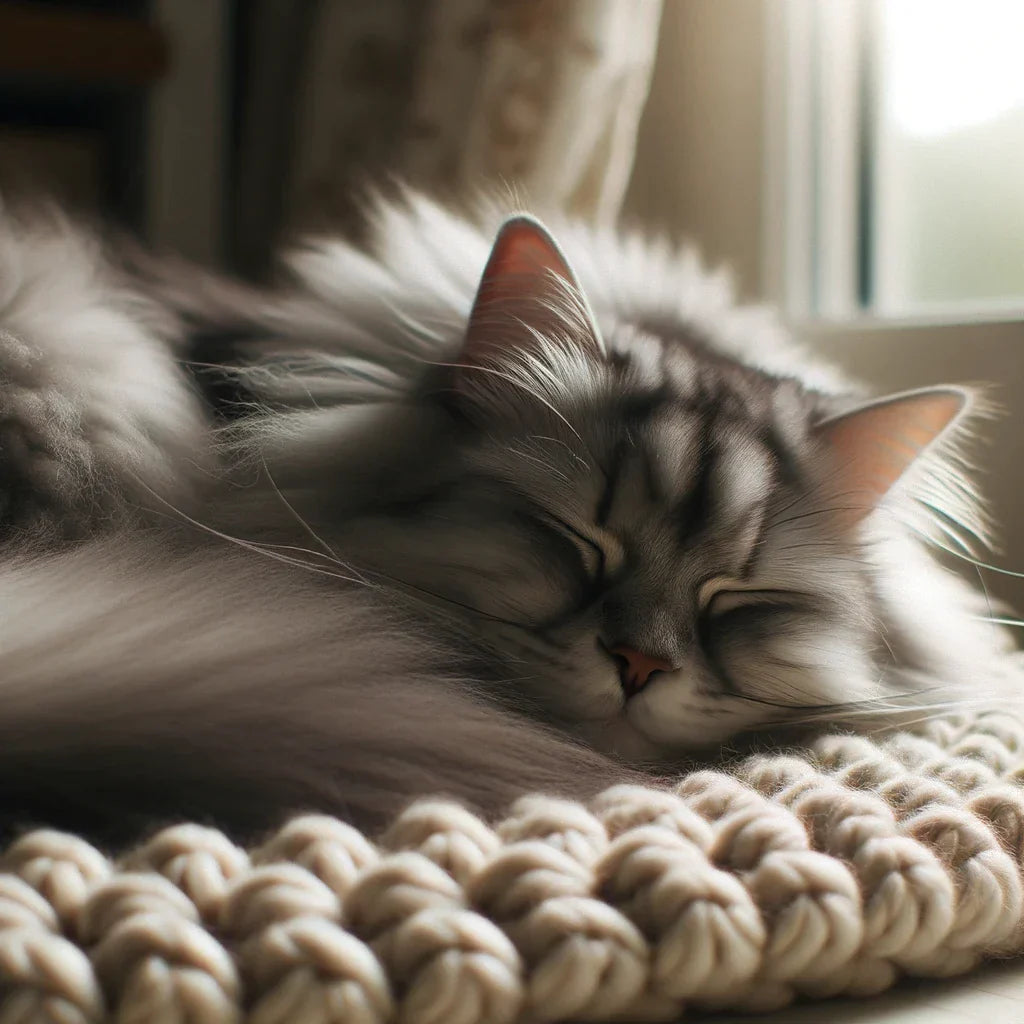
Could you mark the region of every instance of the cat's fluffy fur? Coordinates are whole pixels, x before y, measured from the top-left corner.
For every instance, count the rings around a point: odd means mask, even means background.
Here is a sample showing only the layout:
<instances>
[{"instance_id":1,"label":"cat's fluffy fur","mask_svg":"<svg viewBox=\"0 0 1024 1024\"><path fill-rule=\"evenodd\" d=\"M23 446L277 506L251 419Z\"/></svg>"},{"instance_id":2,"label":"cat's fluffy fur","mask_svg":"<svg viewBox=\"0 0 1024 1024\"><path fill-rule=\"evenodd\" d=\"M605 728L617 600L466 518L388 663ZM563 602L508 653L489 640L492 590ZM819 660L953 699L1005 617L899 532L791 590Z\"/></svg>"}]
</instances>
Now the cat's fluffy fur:
<instances>
[{"instance_id":1,"label":"cat's fluffy fur","mask_svg":"<svg viewBox=\"0 0 1024 1024\"><path fill-rule=\"evenodd\" d=\"M173 359L182 338L176 318L115 272L96 237L73 228L58 212L42 208L20 214L0 209L0 520L66 536L87 534L99 522L120 519L128 508L149 497L148 490L182 499L200 470L209 468L205 417L195 394Z\"/></svg>"},{"instance_id":2,"label":"cat's fluffy fur","mask_svg":"<svg viewBox=\"0 0 1024 1024\"><path fill-rule=\"evenodd\" d=\"M837 494L813 424L857 405L856 390L797 346L767 312L734 307L727 284L668 246L564 225L557 232L605 338L606 362L581 355L572 289L554 310L540 349L499 364L504 385L440 365L464 361L463 336L496 221L462 219L417 196L376 207L369 250L329 240L293 254L291 282L269 292L222 284L188 268L112 253L56 216L5 219L0 226L0 513L6 541L0 575L0 803L7 812L108 829L186 813L245 830L268 823L287 810L316 806L373 825L414 794L442 790L491 810L527 788L583 795L634 770L772 722L919 708L945 700L1002 700L1015 679L1004 636L983 618L982 599L932 561L915 536L935 526L976 534L985 526L947 435L852 538L826 514ZM735 511L754 501L761 532L753 553L771 587L803 595L754 614L730 597L710 615L694 595L723 572L743 532ZM623 708L614 662L598 646L622 633L671 650L677 668ZM232 364L233 422L219 425L176 357ZM666 494L686 500L703 474L702 518L680 539L662 523ZM589 600L594 549L616 577L606 600ZM651 466L661 483L642 499L640 483L607 487L607 473L650 482Z\"/></svg>"}]
</instances>

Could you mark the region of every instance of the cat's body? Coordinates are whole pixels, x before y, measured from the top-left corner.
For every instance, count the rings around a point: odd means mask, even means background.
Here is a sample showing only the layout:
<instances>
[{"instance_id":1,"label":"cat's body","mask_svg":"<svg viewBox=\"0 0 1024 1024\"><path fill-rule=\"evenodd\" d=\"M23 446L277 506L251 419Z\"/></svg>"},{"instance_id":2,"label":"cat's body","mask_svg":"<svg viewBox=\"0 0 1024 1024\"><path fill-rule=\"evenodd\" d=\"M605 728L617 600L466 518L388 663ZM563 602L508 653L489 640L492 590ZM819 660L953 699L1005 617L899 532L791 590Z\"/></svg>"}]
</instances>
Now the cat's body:
<instances>
[{"instance_id":1,"label":"cat's body","mask_svg":"<svg viewBox=\"0 0 1024 1024\"><path fill-rule=\"evenodd\" d=\"M445 792L491 811L530 788L582 796L642 768L653 772L750 730L841 711L916 709L943 700L1000 698L995 681L1011 675L1002 634L982 618L983 600L931 561L911 531L927 526L922 500L975 529L972 495L947 448L967 397L943 391L849 414L861 400L830 371L815 366L763 312L733 309L725 285L667 249L566 227L560 235L578 282L539 227L519 220L503 231L474 304L490 245L487 232L418 198L378 209L373 253L330 242L296 258L297 284L261 295L155 265L129 272L58 220L0 227L0 496L5 545L0 575L0 796L5 815L115 831L185 814L240 829L261 828L289 810L316 807L374 826L418 793ZM245 402L224 426L175 357L220 363L226 356L242 367L232 378ZM845 476L843 458L892 417L918 447L895 467L877 458L867 483Z\"/></svg>"}]
</instances>

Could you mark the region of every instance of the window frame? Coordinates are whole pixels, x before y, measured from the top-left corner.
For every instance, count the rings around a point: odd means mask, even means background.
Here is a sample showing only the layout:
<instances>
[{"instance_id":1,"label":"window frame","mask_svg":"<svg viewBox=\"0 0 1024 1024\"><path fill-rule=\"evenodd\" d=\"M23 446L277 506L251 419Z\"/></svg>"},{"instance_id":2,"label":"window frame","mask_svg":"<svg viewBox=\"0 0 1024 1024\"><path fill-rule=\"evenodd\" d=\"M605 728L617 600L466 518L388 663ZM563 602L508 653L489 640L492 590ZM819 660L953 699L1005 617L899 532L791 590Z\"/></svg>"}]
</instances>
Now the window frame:
<instances>
[{"instance_id":1,"label":"window frame","mask_svg":"<svg viewBox=\"0 0 1024 1024\"><path fill-rule=\"evenodd\" d=\"M782 310L790 322L828 331L900 327L928 329L942 325L1004 323L1024 319L1024 295L1019 299L972 300L929 303L926 310L888 311L871 306L872 275L885 273L880 243L871 221L883 214L873 196L875 175L884 174L886 150L879 120L873 117L873 90L879 86L871 42L883 0L775 0L765 4L764 149L765 202L762 229L762 279L767 298Z\"/></svg>"}]
</instances>

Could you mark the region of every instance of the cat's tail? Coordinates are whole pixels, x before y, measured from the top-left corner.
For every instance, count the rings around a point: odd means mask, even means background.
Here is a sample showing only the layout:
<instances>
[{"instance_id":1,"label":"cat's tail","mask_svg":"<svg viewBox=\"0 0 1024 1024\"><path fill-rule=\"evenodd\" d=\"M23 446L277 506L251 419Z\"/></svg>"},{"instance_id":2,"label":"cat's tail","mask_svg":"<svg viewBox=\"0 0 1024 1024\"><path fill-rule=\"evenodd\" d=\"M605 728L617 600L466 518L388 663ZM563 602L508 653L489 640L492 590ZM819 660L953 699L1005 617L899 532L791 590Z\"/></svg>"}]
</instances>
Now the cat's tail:
<instances>
[{"instance_id":1,"label":"cat's tail","mask_svg":"<svg viewBox=\"0 0 1024 1024\"><path fill-rule=\"evenodd\" d=\"M111 540L42 559L21 560L0 569L0 811L6 826L45 823L115 840L170 820L205 820L242 836L271 826L289 812L311 809L334 813L373 830L418 794L446 794L493 814L518 795L535 789L581 798L630 775L621 766L531 722L490 707L462 680L437 644L418 638L359 592L310 584L294 570L269 568L257 557L209 552L180 557Z\"/></svg>"}]
</instances>

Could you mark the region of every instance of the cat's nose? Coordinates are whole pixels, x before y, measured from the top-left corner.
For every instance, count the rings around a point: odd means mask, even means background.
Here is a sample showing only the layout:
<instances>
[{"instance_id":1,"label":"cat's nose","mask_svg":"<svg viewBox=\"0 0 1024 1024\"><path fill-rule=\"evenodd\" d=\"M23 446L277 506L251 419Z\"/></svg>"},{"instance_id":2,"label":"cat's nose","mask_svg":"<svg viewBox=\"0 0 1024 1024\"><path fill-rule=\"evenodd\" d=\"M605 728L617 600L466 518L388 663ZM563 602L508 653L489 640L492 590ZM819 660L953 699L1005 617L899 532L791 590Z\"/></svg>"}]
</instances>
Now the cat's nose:
<instances>
[{"instance_id":1,"label":"cat's nose","mask_svg":"<svg viewBox=\"0 0 1024 1024\"><path fill-rule=\"evenodd\" d=\"M627 697L636 694L644 688L655 673L672 671L674 667L669 661L644 653L626 645L616 645L608 648L609 653L615 658L619 665L621 685Z\"/></svg>"}]
</instances>

